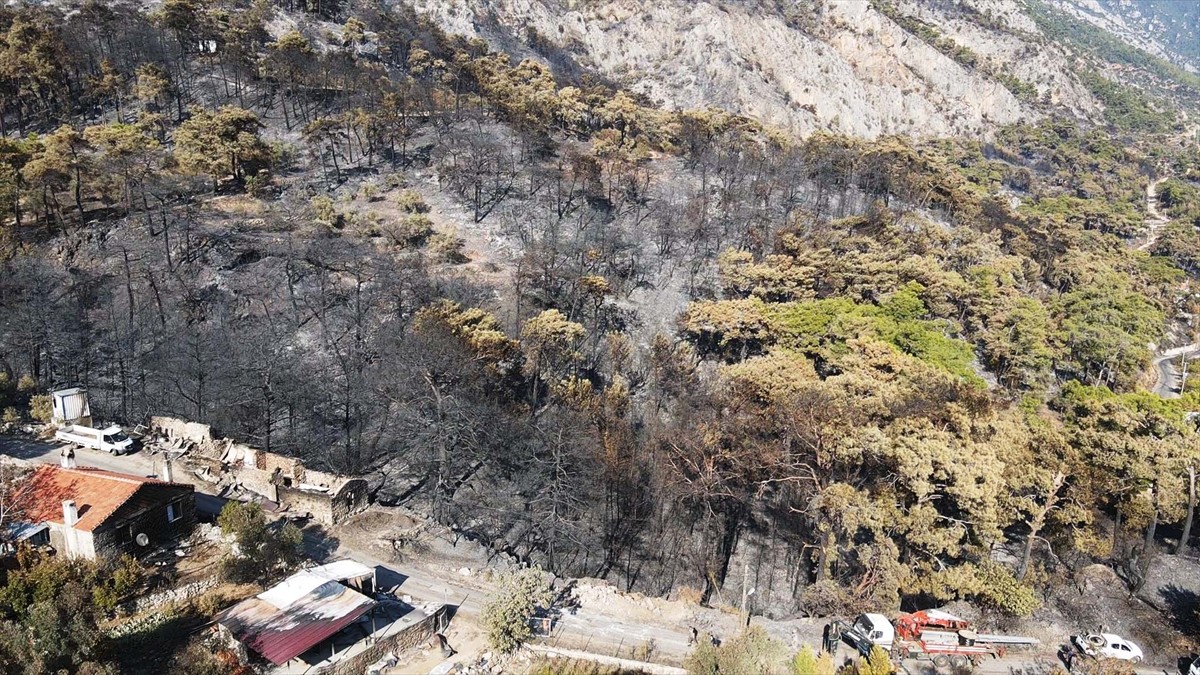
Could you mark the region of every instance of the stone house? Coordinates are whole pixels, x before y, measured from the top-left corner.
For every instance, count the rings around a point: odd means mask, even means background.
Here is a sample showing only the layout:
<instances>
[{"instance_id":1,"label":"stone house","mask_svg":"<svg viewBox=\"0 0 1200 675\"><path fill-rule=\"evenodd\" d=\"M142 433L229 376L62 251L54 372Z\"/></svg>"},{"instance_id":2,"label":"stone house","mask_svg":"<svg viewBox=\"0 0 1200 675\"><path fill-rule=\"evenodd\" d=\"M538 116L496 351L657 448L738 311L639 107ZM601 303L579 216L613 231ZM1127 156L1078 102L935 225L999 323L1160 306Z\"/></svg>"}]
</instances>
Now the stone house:
<instances>
[{"instance_id":1,"label":"stone house","mask_svg":"<svg viewBox=\"0 0 1200 675\"><path fill-rule=\"evenodd\" d=\"M123 553L138 554L172 542L190 533L196 522L194 486L91 468L65 468L57 466L41 466L29 478L28 502L23 505L23 519L32 524L43 524L48 528L50 545L63 556L93 559L118 556Z\"/></svg>"}]
</instances>

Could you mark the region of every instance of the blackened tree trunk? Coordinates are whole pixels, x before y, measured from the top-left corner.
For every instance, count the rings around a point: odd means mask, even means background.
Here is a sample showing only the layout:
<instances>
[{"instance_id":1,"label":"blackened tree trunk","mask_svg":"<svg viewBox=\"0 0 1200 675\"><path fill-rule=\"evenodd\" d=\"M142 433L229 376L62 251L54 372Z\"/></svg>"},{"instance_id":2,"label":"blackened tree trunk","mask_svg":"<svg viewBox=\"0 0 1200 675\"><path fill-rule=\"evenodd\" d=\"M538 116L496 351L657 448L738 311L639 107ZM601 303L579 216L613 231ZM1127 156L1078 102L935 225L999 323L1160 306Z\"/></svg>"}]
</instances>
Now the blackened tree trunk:
<instances>
[{"instance_id":1,"label":"blackened tree trunk","mask_svg":"<svg viewBox=\"0 0 1200 675\"><path fill-rule=\"evenodd\" d=\"M1193 522L1197 496L1196 483L1196 470L1194 466L1188 465L1188 472L1189 486L1187 512L1180 539L1177 546L1174 550L1174 554L1179 554L1189 543L1191 530Z\"/></svg>"}]
</instances>

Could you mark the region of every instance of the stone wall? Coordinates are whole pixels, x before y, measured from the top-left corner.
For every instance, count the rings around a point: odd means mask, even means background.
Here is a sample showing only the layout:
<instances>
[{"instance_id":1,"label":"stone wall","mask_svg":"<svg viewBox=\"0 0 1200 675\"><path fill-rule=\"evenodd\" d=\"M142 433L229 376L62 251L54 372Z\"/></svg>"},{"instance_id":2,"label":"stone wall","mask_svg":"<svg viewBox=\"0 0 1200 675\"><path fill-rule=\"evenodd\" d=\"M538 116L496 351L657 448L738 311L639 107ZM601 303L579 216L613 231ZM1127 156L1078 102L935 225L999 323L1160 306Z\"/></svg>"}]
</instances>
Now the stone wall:
<instances>
[{"instance_id":1,"label":"stone wall","mask_svg":"<svg viewBox=\"0 0 1200 675\"><path fill-rule=\"evenodd\" d=\"M125 614L137 614L153 609L160 609L164 607L198 597L220 584L220 580L216 576L171 589L138 597L119 606L119 610Z\"/></svg>"},{"instance_id":2,"label":"stone wall","mask_svg":"<svg viewBox=\"0 0 1200 675\"><path fill-rule=\"evenodd\" d=\"M447 607L442 606L418 622L377 639L374 643L355 653L323 667L319 667L311 672L323 675L360 675L365 672L367 667L383 658L389 652L399 654L428 643L436 633L442 631L449 622L449 612Z\"/></svg>"},{"instance_id":3,"label":"stone wall","mask_svg":"<svg viewBox=\"0 0 1200 675\"><path fill-rule=\"evenodd\" d=\"M332 500L328 492L308 491L293 487L277 486L277 493L279 497L279 502L286 505L288 509L300 512L309 512L315 521L326 525L333 525L335 521Z\"/></svg>"},{"instance_id":4,"label":"stone wall","mask_svg":"<svg viewBox=\"0 0 1200 675\"><path fill-rule=\"evenodd\" d=\"M331 501L332 517L332 522L337 522L349 516L364 510L368 507L370 499L369 492L369 487L366 480L355 478L346 480L333 496Z\"/></svg>"},{"instance_id":5,"label":"stone wall","mask_svg":"<svg viewBox=\"0 0 1200 675\"><path fill-rule=\"evenodd\" d=\"M271 472L247 466L233 468L235 479L245 488L263 496L274 502L281 503L281 499L277 492L276 487L271 481L272 476Z\"/></svg>"},{"instance_id":6,"label":"stone wall","mask_svg":"<svg viewBox=\"0 0 1200 675\"><path fill-rule=\"evenodd\" d=\"M125 507L119 509L93 532L96 556L113 557L126 553L137 556L168 545L190 534L196 523L195 497L190 485L185 489L174 486L147 485L142 487L142 492L149 492L150 504L135 512ZM137 546L135 539L136 534L145 533L149 539L148 547ZM168 502L174 506L177 518L173 521L169 520L167 510Z\"/></svg>"},{"instance_id":7,"label":"stone wall","mask_svg":"<svg viewBox=\"0 0 1200 675\"><path fill-rule=\"evenodd\" d=\"M182 438L201 444L213 441L210 425L188 422L175 418L163 416L151 416L150 421L150 428L173 438Z\"/></svg>"},{"instance_id":8,"label":"stone wall","mask_svg":"<svg viewBox=\"0 0 1200 675\"><path fill-rule=\"evenodd\" d=\"M256 454L254 464L255 468L265 471L270 474L279 469L283 475L290 477L299 482L307 482L304 477L305 471L301 460L259 450Z\"/></svg>"},{"instance_id":9,"label":"stone wall","mask_svg":"<svg viewBox=\"0 0 1200 675\"><path fill-rule=\"evenodd\" d=\"M296 511L310 513L316 521L328 525L336 524L348 516L361 511L367 507L369 501L368 486L364 479L335 479L331 488L325 492L302 489L294 486L290 487L282 485L276 486L279 502ZM309 477L316 473L309 471Z\"/></svg>"}]
</instances>

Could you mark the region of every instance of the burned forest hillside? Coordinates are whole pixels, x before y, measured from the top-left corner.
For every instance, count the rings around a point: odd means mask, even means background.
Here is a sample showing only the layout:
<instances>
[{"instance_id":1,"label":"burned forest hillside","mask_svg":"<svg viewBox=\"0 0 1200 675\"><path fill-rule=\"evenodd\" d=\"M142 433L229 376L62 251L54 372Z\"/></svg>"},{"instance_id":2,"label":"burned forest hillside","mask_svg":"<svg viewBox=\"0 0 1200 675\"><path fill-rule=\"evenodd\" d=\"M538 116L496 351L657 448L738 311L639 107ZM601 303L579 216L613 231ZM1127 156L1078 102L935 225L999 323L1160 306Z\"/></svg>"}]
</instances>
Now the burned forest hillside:
<instances>
[{"instance_id":1,"label":"burned forest hillside","mask_svg":"<svg viewBox=\"0 0 1200 675\"><path fill-rule=\"evenodd\" d=\"M156 414L174 416L321 471L367 477L376 503L406 506L458 532L565 577L599 577L646 594L690 593L720 603L754 585L750 611L771 616L823 616L963 599L998 615L1028 616L1090 564L1109 564L1137 594L1154 558L1189 548L1199 450L1200 390L1175 358L1196 342L1200 185L1195 75L1133 47L1099 42L1047 4L1004 14L990 3L860 3L871 24L849 22L845 2L782 10L767 2L704 5L697 12L749 13L803 36L778 39L836 65L777 78L763 66L748 69L784 88L827 87L779 106L750 87L731 97L724 85L744 79L743 66L679 87L678 61L637 48L682 20L683 2L629 20L628 60L657 59L647 77L619 68L597 22L627 20L603 3L538 3L540 17L514 17L516 2L446 3L441 12L402 3L179 0L141 4L91 1L0 7L0 410L11 427L42 415L40 395L61 386L86 386L96 418L133 426ZM906 93L890 95L879 51L902 40ZM548 29L588 11L576 34ZM720 63L738 61L713 38Z\"/></svg>"}]
</instances>

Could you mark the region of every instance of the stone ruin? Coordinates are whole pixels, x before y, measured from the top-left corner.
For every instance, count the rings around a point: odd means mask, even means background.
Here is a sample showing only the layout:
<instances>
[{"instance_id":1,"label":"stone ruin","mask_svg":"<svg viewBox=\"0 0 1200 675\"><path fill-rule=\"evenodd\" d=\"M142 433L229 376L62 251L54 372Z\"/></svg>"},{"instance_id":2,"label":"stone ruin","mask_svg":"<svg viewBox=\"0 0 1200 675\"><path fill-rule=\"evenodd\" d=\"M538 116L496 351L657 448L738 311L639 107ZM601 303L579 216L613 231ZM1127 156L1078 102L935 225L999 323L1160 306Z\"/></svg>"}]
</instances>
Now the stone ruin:
<instances>
[{"instance_id":1,"label":"stone ruin","mask_svg":"<svg viewBox=\"0 0 1200 675\"><path fill-rule=\"evenodd\" d=\"M285 515L308 515L323 525L333 525L366 508L369 500L367 481L361 478L336 475L307 468L299 459L268 452L228 439L214 438L210 426L164 416L154 416L151 420L144 442L149 450L164 453L168 459L183 463L197 479L215 487L225 496L242 496L248 492L278 506Z\"/></svg>"}]
</instances>

